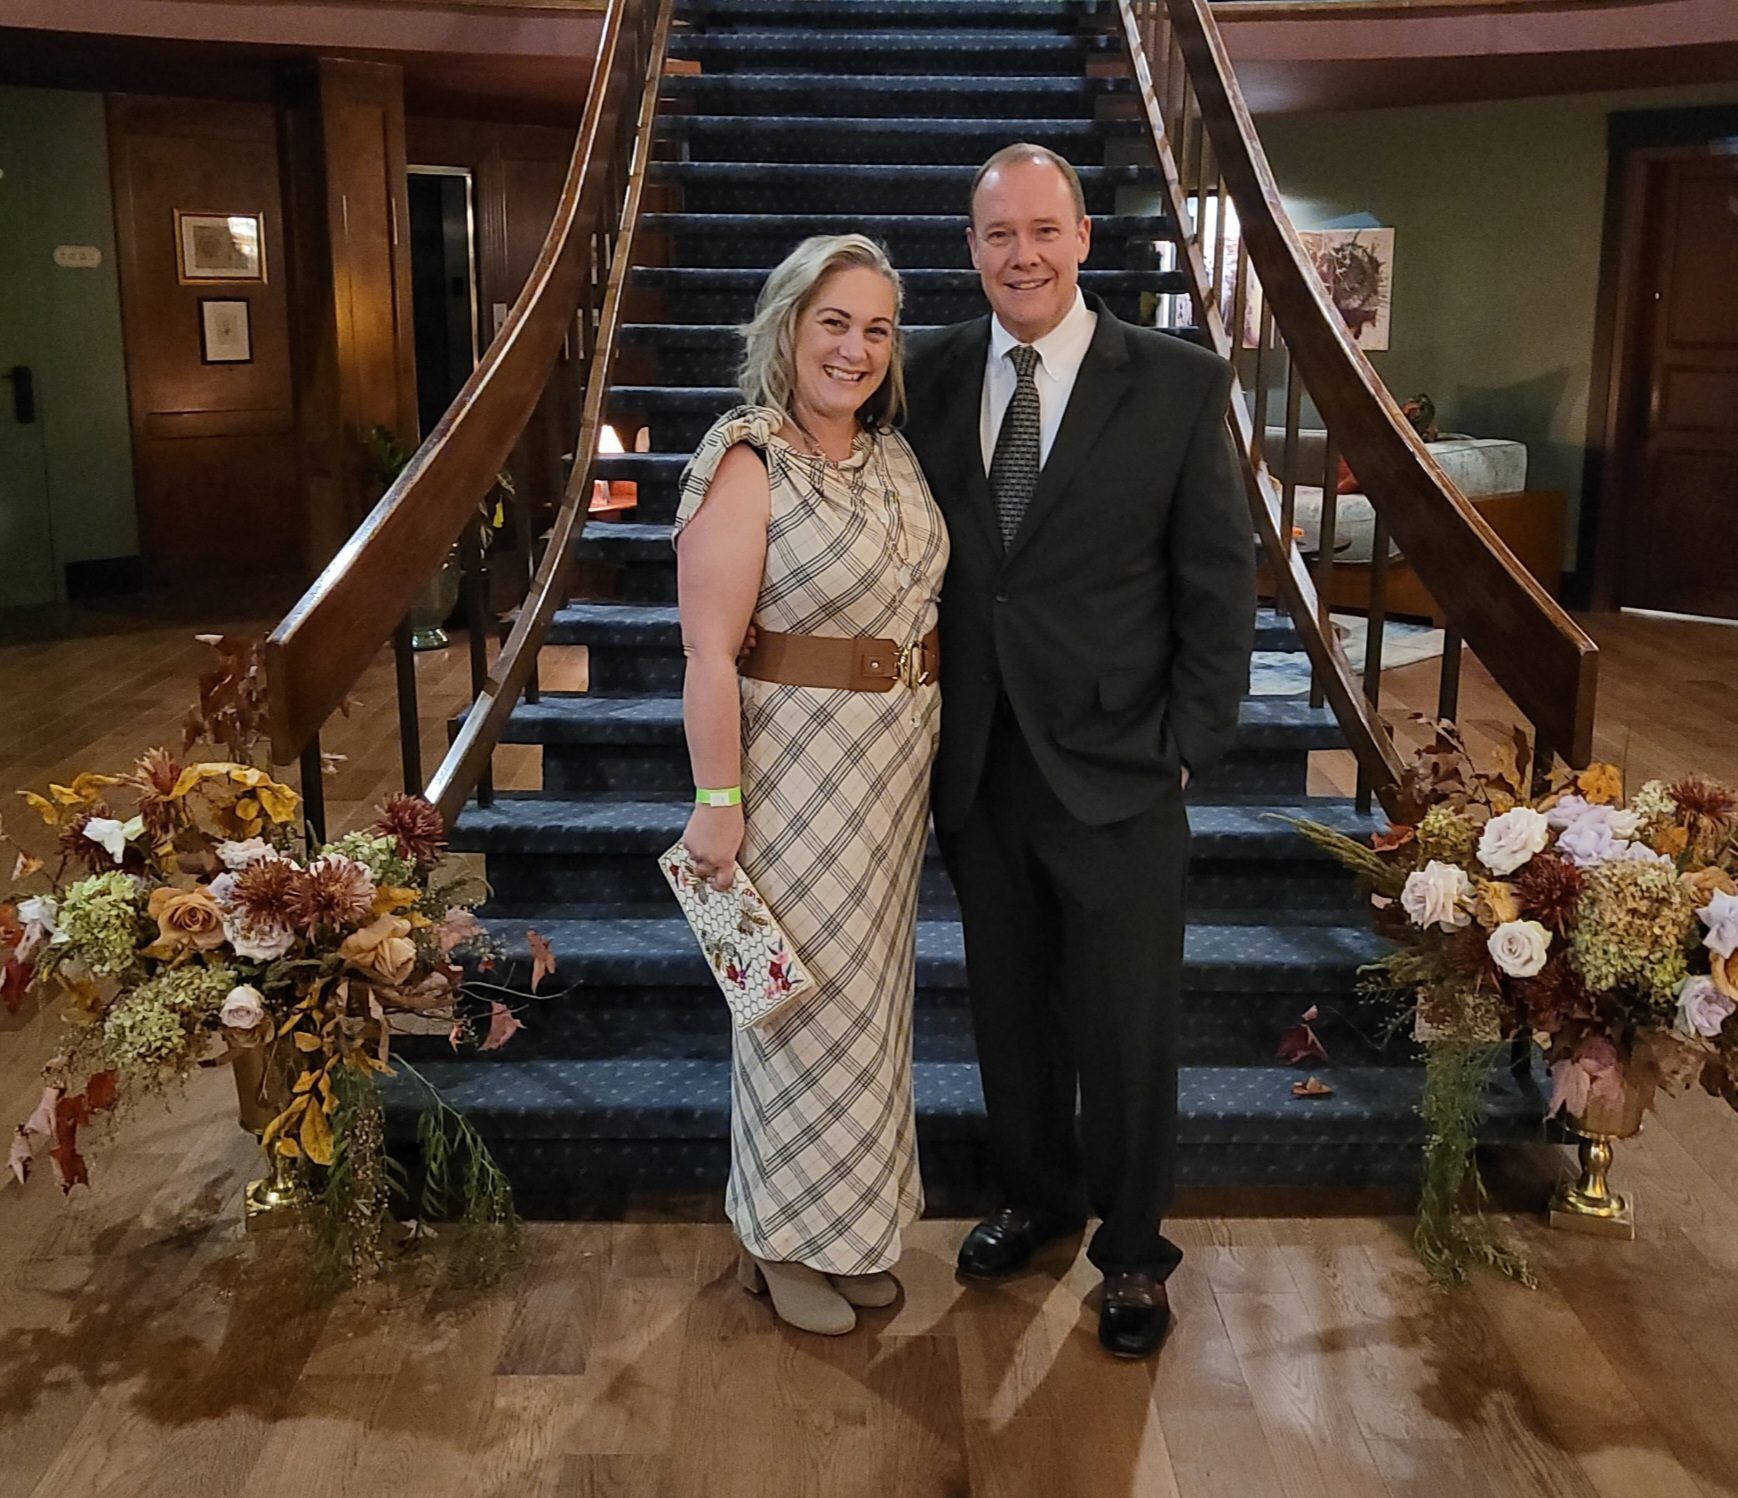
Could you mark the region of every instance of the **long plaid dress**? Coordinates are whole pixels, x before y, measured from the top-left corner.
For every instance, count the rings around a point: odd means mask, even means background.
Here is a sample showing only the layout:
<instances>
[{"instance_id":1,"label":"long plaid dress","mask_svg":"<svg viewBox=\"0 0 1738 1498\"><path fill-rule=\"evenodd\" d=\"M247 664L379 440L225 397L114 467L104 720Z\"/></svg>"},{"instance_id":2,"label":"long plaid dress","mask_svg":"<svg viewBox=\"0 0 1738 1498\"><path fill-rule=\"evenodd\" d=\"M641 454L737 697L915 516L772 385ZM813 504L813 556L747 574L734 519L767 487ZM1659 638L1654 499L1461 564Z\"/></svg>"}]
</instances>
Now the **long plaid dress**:
<instances>
[{"instance_id":1,"label":"long plaid dress","mask_svg":"<svg viewBox=\"0 0 1738 1498\"><path fill-rule=\"evenodd\" d=\"M783 685L741 680L745 834L741 865L767 900L817 985L768 1027L735 1032L732 1071L732 1158L725 1208L745 1248L765 1260L802 1262L824 1272L855 1275L889 1268L900 1258L902 1229L922 1213L912 1083L916 900L927 831L929 782L939 725L939 693L935 685L876 693ZM838 464L800 452L777 435L782 420L770 409L746 406L730 411L709 431L684 472L675 532L696 512L723 454L738 441L750 443L766 461L771 495L767 554L754 622L778 632L915 641L932 629L949 546L944 523L908 444L900 435L860 436L851 457Z\"/></svg>"}]
</instances>

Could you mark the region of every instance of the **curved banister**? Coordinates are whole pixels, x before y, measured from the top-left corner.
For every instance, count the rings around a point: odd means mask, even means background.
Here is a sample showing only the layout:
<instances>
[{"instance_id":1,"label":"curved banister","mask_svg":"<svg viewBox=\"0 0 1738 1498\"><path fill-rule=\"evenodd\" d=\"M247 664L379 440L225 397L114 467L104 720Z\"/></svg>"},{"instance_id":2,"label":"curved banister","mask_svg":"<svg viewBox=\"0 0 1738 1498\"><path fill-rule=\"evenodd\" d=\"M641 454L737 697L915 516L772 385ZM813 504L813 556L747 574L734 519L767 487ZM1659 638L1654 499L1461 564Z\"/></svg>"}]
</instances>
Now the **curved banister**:
<instances>
[{"instance_id":1,"label":"curved banister","mask_svg":"<svg viewBox=\"0 0 1738 1498\"><path fill-rule=\"evenodd\" d=\"M560 198L536 262L503 327L442 418L364 521L270 636L265 645L272 756L280 764L305 755L325 722L345 701L352 686L445 560L525 428L590 292L598 241L614 236L627 183L625 152L635 133L620 129L623 118L637 122L653 15L667 18L670 0L609 0L584 113Z\"/></svg>"},{"instance_id":2,"label":"curved banister","mask_svg":"<svg viewBox=\"0 0 1738 1498\"><path fill-rule=\"evenodd\" d=\"M1174 154L1142 27L1163 7L1169 27L1158 67L1168 85L1173 47L1180 55L1220 185L1237 212L1242 246L1260 284L1267 311L1301 379L1378 515L1378 528L1392 533L1408 563L1481 662L1537 730L1539 743L1579 766L1591 756L1597 647L1526 570L1425 449L1333 306L1289 220L1207 0L1119 0L1123 26L1178 225L1184 219L1189 126L1188 98L1178 112L1184 143ZM1257 519L1287 600L1295 605L1303 596L1285 579L1308 586L1308 575L1272 500L1278 483L1260 461L1263 436L1240 399L1234 412L1248 466ZM1356 695L1344 659L1325 630L1301 630L1329 697L1358 750L1361 730L1386 739L1372 708L1343 700ZM1198 322L1222 354L1232 355L1232 337L1218 311L1219 266L1210 274L1201 246L1178 231L1194 290ZM1393 777L1392 745L1367 744L1359 758L1379 789ZM1242 287L1234 323L1241 323ZM1197 171L1203 148L1196 135Z\"/></svg>"},{"instance_id":3,"label":"curved banister","mask_svg":"<svg viewBox=\"0 0 1738 1498\"><path fill-rule=\"evenodd\" d=\"M660 0L639 104L628 181L596 327L575 454L563 498L531 587L505 643L425 794L450 824L487 769L489 758L521 693L533 681L536 659L556 611L566 602L574 543L586 520L599 434L603 426L616 334L621 318L658 101L658 84L671 21L672 0Z\"/></svg>"}]
</instances>

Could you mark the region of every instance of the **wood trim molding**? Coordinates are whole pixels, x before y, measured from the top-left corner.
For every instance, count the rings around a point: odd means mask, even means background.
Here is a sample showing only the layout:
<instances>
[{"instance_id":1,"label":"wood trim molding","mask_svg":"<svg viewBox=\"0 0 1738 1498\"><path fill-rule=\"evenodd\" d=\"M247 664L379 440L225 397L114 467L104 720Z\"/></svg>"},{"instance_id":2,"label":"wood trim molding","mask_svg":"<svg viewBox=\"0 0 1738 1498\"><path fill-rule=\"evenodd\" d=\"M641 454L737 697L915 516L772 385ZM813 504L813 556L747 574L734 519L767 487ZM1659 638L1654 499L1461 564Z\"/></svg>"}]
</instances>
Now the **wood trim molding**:
<instances>
[{"instance_id":1,"label":"wood trim molding","mask_svg":"<svg viewBox=\"0 0 1738 1498\"><path fill-rule=\"evenodd\" d=\"M1342 19L1351 14L1363 19L1383 16L1477 11L1511 13L1633 8L1642 6L1673 4L1677 0L1212 0L1212 15L1224 24L1242 21L1285 21Z\"/></svg>"}]
</instances>

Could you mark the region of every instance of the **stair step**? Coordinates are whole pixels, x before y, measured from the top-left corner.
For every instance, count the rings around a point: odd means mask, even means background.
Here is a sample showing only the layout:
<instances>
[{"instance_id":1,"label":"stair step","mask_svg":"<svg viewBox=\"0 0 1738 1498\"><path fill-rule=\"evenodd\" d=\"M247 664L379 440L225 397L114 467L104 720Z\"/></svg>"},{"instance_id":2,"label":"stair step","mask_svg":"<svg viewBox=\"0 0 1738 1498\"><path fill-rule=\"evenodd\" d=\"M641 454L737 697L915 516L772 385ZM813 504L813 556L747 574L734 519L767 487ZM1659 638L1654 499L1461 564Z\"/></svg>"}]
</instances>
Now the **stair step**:
<instances>
[{"instance_id":1,"label":"stair step","mask_svg":"<svg viewBox=\"0 0 1738 1498\"><path fill-rule=\"evenodd\" d=\"M674 651L680 648L679 614L675 604L627 604L586 602L570 604L554 612L547 639L550 644ZM606 538L612 531L629 533L616 539L619 548L674 561L668 526L607 523L591 527L585 538L599 537L601 552L616 549ZM1270 652L1294 651L1300 647L1291 621L1274 609L1257 610L1255 649Z\"/></svg>"},{"instance_id":2,"label":"stair step","mask_svg":"<svg viewBox=\"0 0 1738 1498\"><path fill-rule=\"evenodd\" d=\"M655 160L648 169L653 181L682 188L684 212L799 212L845 214L860 212L956 213L964 209L976 169L975 165L797 163L741 161L676 162ZM1154 188L1160 184L1157 170L1140 166L1089 166L1078 169L1089 214L1114 213L1118 188Z\"/></svg>"},{"instance_id":3,"label":"stair step","mask_svg":"<svg viewBox=\"0 0 1738 1498\"><path fill-rule=\"evenodd\" d=\"M476 1067L462 1060L426 1061L418 1068L438 1093L488 1139L726 1139L729 1131L729 1064L713 1059L611 1060L533 1060ZM1422 1142L1425 1128L1418 1112L1423 1069L1405 1065L1321 1069L1335 1089L1332 1097L1300 1100L1290 1091L1300 1072L1277 1065L1264 1067L1184 1067L1179 1070L1178 1143L1186 1152L1191 1146L1316 1145L1414 1146ZM914 1081L920 1140L981 1139L984 1104L975 1063L931 1061L914 1064ZM1497 1070L1492 1077L1482 1138L1542 1139L1543 1100L1538 1089ZM387 1083L389 1133L403 1138L421 1104L415 1087L401 1081Z\"/></svg>"},{"instance_id":4,"label":"stair step","mask_svg":"<svg viewBox=\"0 0 1738 1498\"><path fill-rule=\"evenodd\" d=\"M858 74L946 75L961 71L962 60L999 72L1039 74L1082 71L1087 57L1121 57L1123 44L1119 36L1032 31L995 24L977 28L917 28L891 27L823 29L792 28L681 33L672 37L670 50L673 57L700 61L706 71L823 71L831 67Z\"/></svg>"},{"instance_id":5,"label":"stair step","mask_svg":"<svg viewBox=\"0 0 1738 1498\"><path fill-rule=\"evenodd\" d=\"M560 796L527 792L498 794L492 806L467 806L451 834L454 849L492 855L571 857L603 853L656 857L680 835L692 808L687 799L628 795ZM1315 797L1305 804L1192 804L1188 809L1193 857L1260 858L1301 863L1321 863L1336 870L1339 866L1299 835L1283 818L1303 814L1352 836L1365 837L1386 827L1386 819L1377 814L1359 812L1350 800Z\"/></svg>"},{"instance_id":6,"label":"stair step","mask_svg":"<svg viewBox=\"0 0 1738 1498\"><path fill-rule=\"evenodd\" d=\"M1088 78L1075 75L959 75L842 74L836 70L824 72L768 72L748 71L665 77L661 92L671 100L689 102L712 112L766 113L792 107L837 118L902 116L938 108L956 116L1010 120L1032 111L1046 118L1071 113L1092 117L1099 99L1133 92L1131 77Z\"/></svg>"},{"instance_id":7,"label":"stair step","mask_svg":"<svg viewBox=\"0 0 1738 1498\"><path fill-rule=\"evenodd\" d=\"M966 117L849 119L823 115L690 114L661 116L657 135L662 144L683 150L686 161L741 160L792 162L839 162L970 163L974 167L993 151L1015 139L1043 145L1082 165L1102 160L1109 140L1136 139L1146 123L1134 119L1028 118L1005 120Z\"/></svg>"},{"instance_id":8,"label":"stair step","mask_svg":"<svg viewBox=\"0 0 1738 1498\"><path fill-rule=\"evenodd\" d=\"M753 314L758 297L772 266L751 267L639 267L632 272L631 291L643 297L656 296L666 324L703 324L709 326L747 321ZM978 273L967 268L901 269L904 292L903 318L917 326L951 323L982 315L987 309ZM1186 274L1155 269L1083 269L1079 275L1082 289L1101 295L1112 310L1130 321L1140 321L1142 295L1172 295L1187 292Z\"/></svg>"},{"instance_id":9,"label":"stair step","mask_svg":"<svg viewBox=\"0 0 1738 1498\"><path fill-rule=\"evenodd\" d=\"M494 976L509 986L529 975L530 956L523 934L528 925L548 942L558 961L559 986L591 995L604 988L681 988L703 993L714 984L690 929L673 906L606 906L579 904L488 915L485 922L503 948L503 959ZM1351 991L1357 967L1381 956L1387 945L1364 924L1340 925L1309 921L1261 925L1193 920L1185 932L1184 985L1196 993L1344 995ZM917 983L920 990L964 992L966 985L963 939L958 921L936 918L917 922Z\"/></svg>"},{"instance_id":10,"label":"stair step","mask_svg":"<svg viewBox=\"0 0 1738 1498\"><path fill-rule=\"evenodd\" d=\"M751 26L763 29L777 25L800 24L806 28L934 25L948 27L977 22L1004 27L1073 27L1086 11L1080 0L682 0L675 12L680 20L709 28Z\"/></svg>"},{"instance_id":11,"label":"stair step","mask_svg":"<svg viewBox=\"0 0 1738 1498\"><path fill-rule=\"evenodd\" d=\"M502 742L554 745L629 744L673 744L682 742L682 704L680 696L599 697L595 695L545 692L537 703L519 703L509 717ZM1314 750L1340 747L1343 742L1330 709L1313 707L1303 697L1245 698L1239 712L1238 749Z\"/></svg>"},{"instance_id":12,"label":"stair step","mask_svg":"<svg viewBox=\"0 0 1738 1498\"><path fill-rule=\"evenodd\" d=\"M963 270L970 266L966 237L967 217L962 214L709 214L661 213L642 216L639 233L668 235L672 265L703 267L758 267L775 265L802 240L815 234L863 233L883 245L901 271L916 267ZM1088 269L1137 269L1156 264L1156 242L1168 237L1169 221L1161 215L1110 215L1094 218Z\"/></svg>"}]
</instances>

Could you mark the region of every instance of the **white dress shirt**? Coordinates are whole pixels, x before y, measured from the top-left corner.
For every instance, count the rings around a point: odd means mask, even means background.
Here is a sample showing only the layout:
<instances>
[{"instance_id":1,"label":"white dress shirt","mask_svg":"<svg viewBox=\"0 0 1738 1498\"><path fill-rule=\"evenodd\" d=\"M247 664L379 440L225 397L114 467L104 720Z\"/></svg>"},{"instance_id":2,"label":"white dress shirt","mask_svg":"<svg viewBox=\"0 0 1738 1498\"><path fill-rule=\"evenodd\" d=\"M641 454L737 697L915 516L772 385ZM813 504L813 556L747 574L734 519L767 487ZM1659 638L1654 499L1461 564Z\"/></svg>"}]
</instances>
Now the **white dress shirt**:
<instances>
[{"instance_id":1,"label":"white dress shirt","mask_svg":"<svg viewBox=\"0 0 1738 1498\"><path fill-rule=\"evenodd\" d=\"M1033 345L1040 355L1034 373L1041 409L1040 467L1047 460L1073 388L1096 327L1096 317L1077 288L1074 306L1056 327ZM1007 353L1020 342L993 314L980 412L980 440L985 473L989 471L1002 420L1016 388L1017 372Z\"/></svg>"}]
</instances>

